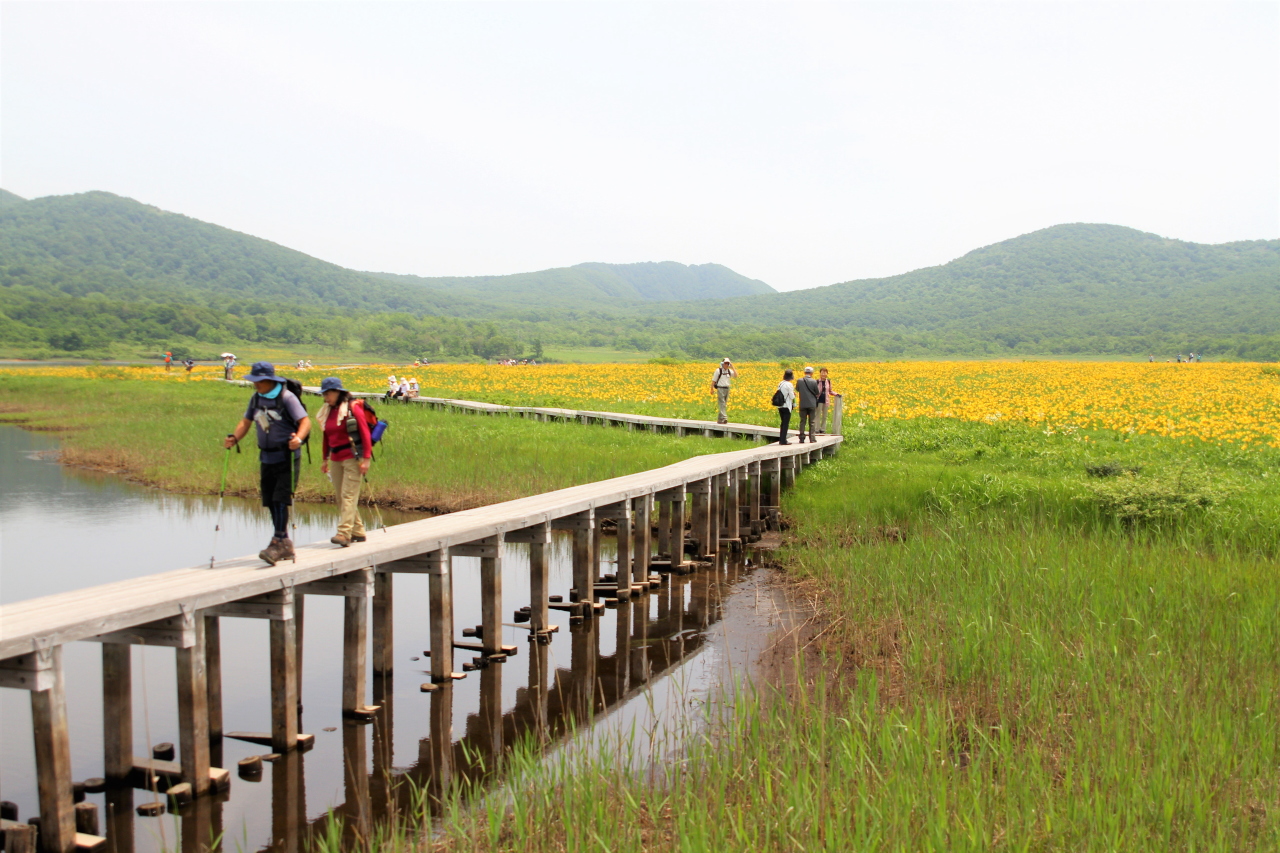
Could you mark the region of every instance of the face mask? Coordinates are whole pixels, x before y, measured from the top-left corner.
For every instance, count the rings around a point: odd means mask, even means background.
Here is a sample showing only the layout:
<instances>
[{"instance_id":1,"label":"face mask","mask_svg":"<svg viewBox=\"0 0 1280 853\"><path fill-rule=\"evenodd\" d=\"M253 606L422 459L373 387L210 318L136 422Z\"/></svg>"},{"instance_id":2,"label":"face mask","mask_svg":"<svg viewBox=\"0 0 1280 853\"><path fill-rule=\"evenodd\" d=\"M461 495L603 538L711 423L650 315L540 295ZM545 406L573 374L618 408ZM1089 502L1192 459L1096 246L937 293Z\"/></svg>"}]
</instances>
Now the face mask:
<instances>
[{"instance_id":1,"label":"face mask","mask_svg":"<svg viewBox=\"0 0 1280 853\"><path fill-rule=\"evenodd\" d=\"M260 396L266 399L274 399L279 396L284 386L283 383L275 383L273 388L270 392L264 393L260 392Z\"/></svg>"}]
</instances>

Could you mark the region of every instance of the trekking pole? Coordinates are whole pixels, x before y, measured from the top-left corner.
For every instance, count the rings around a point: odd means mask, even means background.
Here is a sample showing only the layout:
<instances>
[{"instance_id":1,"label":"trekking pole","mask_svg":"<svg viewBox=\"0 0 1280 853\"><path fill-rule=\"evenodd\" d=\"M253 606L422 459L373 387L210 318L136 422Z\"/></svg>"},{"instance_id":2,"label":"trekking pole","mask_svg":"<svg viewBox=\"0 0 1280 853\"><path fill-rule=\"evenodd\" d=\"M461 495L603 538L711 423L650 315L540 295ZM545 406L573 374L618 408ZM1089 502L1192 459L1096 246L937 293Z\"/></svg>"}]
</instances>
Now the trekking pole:
<instances>
[{"instance_id":1,"label":"trekking pole","mask_svg":"<svg viewBox=\"0 0 1280 853\"><path fill-rule=\"evenodd\" d=\"M210 569L214 567L216 556L216 547L217 535L220 530L223 506L229 462L231 448L227 447L224 454L224 463L219 494L219 500L215 520L215 527L210 564ZM241 452L237 441L234 445L237 452ZM233 438L233 434L228 434L227 438Z\"/></svg>"}]
</instances>

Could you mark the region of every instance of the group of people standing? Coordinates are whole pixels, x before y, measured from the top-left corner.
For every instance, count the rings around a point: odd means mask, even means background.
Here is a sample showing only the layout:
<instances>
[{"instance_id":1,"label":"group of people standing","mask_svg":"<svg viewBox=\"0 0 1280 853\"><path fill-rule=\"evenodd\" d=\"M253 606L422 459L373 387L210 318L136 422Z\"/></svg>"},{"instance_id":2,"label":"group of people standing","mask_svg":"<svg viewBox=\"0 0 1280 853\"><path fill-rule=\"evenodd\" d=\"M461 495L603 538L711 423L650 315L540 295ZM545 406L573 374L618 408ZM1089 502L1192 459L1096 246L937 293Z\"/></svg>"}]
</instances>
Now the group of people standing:
<instances>
[{"instance_id":1,"label":"group of people standing","mask_svg":"<svg viewBox=\"0 0 1280 853\"><path fill-rule=\"evenodd\" d=\"M835 398L842 396L835 392L827 368L819 368L818 377L814 379L814 368L807 366L801 379L793 385L794 371L787 368L773 398L774 406L778 409L781 423L778 444L789 444L788 431L792 415L799 404L799 440L802 444L807 436L809 441L814 441L817 434L826 434L829 409ZM712 392L717 396L719 424L726 424L728 403L732 381L739 376L730 359L726 356L711 377Z\"/></svg>"}]
</instances>

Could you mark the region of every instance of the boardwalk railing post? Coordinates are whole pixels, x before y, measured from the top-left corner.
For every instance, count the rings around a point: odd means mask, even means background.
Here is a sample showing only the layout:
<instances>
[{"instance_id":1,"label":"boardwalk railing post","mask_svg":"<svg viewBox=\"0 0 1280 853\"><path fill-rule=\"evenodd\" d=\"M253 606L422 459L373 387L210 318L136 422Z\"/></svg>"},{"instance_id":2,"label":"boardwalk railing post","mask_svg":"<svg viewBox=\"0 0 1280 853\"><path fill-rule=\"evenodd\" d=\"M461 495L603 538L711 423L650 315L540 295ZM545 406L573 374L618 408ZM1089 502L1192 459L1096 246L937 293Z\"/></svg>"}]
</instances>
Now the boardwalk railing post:
<instances>
[{"instance_id":1,"label":"boardwalk railing post","mask_svg":"<svg viewBox=\"0 0 1280 853\"><path fill-rule=\"evenodd\" d=\"M843 396L835 396L833 415L832 433L836 435L843 435Z\"/></svg>"}]
</instances>

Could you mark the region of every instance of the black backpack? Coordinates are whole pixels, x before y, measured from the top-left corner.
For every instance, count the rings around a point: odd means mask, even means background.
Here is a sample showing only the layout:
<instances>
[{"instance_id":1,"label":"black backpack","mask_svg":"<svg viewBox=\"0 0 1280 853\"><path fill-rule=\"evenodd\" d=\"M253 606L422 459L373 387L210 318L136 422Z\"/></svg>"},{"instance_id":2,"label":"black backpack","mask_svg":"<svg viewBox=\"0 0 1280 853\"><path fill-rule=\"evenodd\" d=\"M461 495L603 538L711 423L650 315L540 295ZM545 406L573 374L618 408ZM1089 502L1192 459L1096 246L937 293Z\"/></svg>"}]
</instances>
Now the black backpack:
<instances>
[{"instance_id":1,"label":"black backpack","mask_svg":"<svg viewBox=\"0 0 1280 853\"><path fill-rule=\"evenodd\" d=\"M786 399L780 387L774 392L771 402L773 407L778 408L784 407Z\"/></svg>"}]
</instances>

